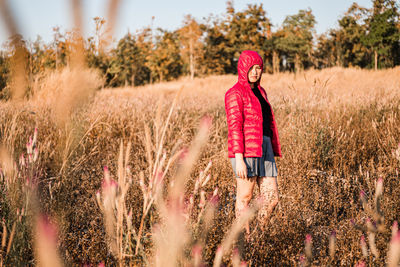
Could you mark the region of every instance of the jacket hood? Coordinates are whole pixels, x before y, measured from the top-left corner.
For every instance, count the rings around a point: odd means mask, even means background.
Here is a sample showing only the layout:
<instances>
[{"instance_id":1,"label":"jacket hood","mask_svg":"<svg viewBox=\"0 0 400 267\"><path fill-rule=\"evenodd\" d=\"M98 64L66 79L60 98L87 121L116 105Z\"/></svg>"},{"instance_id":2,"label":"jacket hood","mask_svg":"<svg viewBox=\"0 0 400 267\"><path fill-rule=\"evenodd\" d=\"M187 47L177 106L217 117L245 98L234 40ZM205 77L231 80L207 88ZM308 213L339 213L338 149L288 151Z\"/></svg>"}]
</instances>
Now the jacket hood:
<instances>
[{"instance_id":1,"label":"jacket hood","mask_svg":"<svg viewBox=\"0 0 400 267\"><path fill-rule=\"evenodd\" d=\"M248 78L248 73L250 69L253 65L260 65L262 70L263 68L263 61L261 57L256 51L246 50L241 53L241 54L239 58L238 65L237 70L238 68L238 82L243 85L249 85ZM259 83L260 79L259 81L256 83Z\"/></svg>"}]
</instances>

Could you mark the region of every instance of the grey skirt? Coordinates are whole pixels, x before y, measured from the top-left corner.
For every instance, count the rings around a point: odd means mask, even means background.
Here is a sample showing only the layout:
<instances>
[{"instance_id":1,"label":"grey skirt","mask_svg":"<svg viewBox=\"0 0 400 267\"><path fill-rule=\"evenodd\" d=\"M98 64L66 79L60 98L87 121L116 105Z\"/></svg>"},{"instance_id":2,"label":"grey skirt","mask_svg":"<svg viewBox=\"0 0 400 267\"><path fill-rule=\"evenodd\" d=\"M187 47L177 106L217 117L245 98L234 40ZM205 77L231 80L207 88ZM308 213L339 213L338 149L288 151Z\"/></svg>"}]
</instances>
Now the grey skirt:
<instances>
[{"instance_id":1,"label":"grey skirt","mask_svg":"<svg viewBox=\"0 0 400 267\"><path fill-rule=\"evenodd\" d=\"M275 160L270 137L266 136L263 136L262 151L262 157L244 157L244 161L247 167L247 177L277 177L278 174ZM230 158L233 170L237 178L236 169L236 162L235 158Z\"/></svg>"}]
</instances>

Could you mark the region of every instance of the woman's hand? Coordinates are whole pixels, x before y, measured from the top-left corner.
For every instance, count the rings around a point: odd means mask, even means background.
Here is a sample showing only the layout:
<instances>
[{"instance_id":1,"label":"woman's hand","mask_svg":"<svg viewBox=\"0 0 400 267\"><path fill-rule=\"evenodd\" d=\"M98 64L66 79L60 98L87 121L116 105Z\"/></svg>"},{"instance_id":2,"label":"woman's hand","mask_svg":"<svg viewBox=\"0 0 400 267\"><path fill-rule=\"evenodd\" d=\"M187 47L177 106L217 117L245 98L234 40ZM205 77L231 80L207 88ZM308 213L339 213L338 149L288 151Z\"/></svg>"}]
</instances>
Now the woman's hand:
<instances>
[{"instance_id":1,"label":"woman's hand","mask_svg":"<svg viewBox=\"0 0 400 267\"><path fill-rule=\"evenodd\" d=\"M235 154L236 168L236 173L239 178L246 179L247 177L247 167L245 163L243 158L243 154L239 153L237 153Z\"/></svg>"}]
</instances>

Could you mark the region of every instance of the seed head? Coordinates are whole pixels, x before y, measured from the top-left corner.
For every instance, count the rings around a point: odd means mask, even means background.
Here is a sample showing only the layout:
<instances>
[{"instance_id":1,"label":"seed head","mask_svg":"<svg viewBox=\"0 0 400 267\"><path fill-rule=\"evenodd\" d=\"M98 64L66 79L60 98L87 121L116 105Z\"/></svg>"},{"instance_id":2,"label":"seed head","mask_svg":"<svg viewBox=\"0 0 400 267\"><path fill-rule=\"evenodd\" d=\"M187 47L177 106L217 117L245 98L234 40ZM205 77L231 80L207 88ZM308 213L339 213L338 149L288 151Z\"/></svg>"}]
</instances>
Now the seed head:
<instances>
[{"instance_id":1,"label":"seed head","mask_svg":"<svg viewBox=\"0 0 400 267\"><path fill-rule=\"evenodd\" d=\"M364 235L362 235L360 239L360 245L363 256L366 258L368 257L368 251Z\"/></svg>"},{"instance_id":2,"label":"seed head","mask_svg":"<svg viewBox=\"0 0 400 267\"><path fill-rule=\"evenodd\" d=\"M39 148L35 147L33 157L33 162L36 162L38 158L38 153L39 155L38 149Z\"/></svg>"},{"instance_id":3,"label":"seed head","mask_svg":"<svg viewBox=\"0 0 400 267\"><path fill-rule=\"evenodd\" d=\"M210 128L212 124L212 117L211 117L207 115L205 116L201 119L200 127L203 128L203 127L207 129L211 129Z\"/></svg>"},{"instance_id":4,"label":"seed head","mask_svg":"<svg viewBox=\"0 0 400 267\"><path fill-rule=\"evenodd\" d=\"M367 230L370 232L376 232L376 227L374 222L372 221L371 220L368 216L365 220L366 226L367 226Z\"/></svg>"},{"instance_id":5,"label":"seed head","mask_svg":"<svg viewBox=\"0 0 400 267\"><path fill-rule=\"evenodd\" d=\"M307 234L305 240L305 254L306 256L308 261L311 262L312 258L312 236L309 234Z\"/></svg>"},{"instance_id":6,"label":"seed head","mask_svg":"<svg viewBox=\"0 0 400 267\"><path fill-rule=\"evenodd\" d=\"M49 218L47 215L41 214L43 215L39 216L37 228L37 233L41 235L48 241L54 244L58 243L57 242L57 232L58 232L57 228L55 224L51 223Z\"/></svg>"},{"instance_id":7,"label":"seed head","mask_svg":"<svg viewBox=\"0 0 400 267\"><path fill-rule=\"evenodd\" d=\"M23 167L25 166L25 159L24 154L21 154L19 161L20 166Z\"/></svg>"},{"instance_id":8,"label":"seed head","mask_svg":"<svg viewBox=\"0 0 400 267\"><path fill-rule=\"evenodd\" d=\"M233 250L232 265L235 267L240 266L240 256L238 248L234 248Z\"/></svg>"},{"instance_id":9,"label":"seed head","mask_svg":"<svg viewBox=\"0 0 400 267\"><path fill-rule=\"evenodd\" d=\"M192 249L192 254L195 255L201 255L202 251L202 246L197 244L198 245L194 245Z\"/></svg>"},{"instance_id":10,"label":"seed head","mask_svg":"<svg viewBox=\"0 0 400 267\"><path fill-rule=\"evenodd\" d=\"M376 185L376 197L380 197L378 196L382 195L383 191L383 179L384 178L380 177L377 182Z\"/></svg>"},{"instance_id":11,"label":"seed head","mask_svg":"<svg viewBox=\"0 0 400 267\"><path fill-rule=\"evenodd\" d=\"M210 173L209 175L207 175L206 179L204 181L201 186L203 187L207 184L211 177Z\"/></svg>"},{"instance_id":12,"label":"seed head","mask_svg":"<svg viewBox=\"0 0 400 267\"><path fill-rule=\"evenodd\" d=\"M202 190L200 193L200 205L199 203L200 208L201 208L205 206L206 198L205 193L206 195L205 191Z\"/></svg>"},{"instance_id":13,"label":"seed head","mask_svg":"<svg viewBox=\"0 0 400 267\"><path fill-rule=\"evenodd\" d=\"M388 267L397 267L400 260L400 232L398 231L396 235L392 236L392 238L389 246L388 259Z\"/></svg>"},{"instance_id":14,"label":"seed head","mask_svg":"<svg viewBox=\"0 0 400 267\"><path fill-rule=\"evenodd\" d=\"M398 222L396 221L394 221L392 228L392 238L396 236L398 232Z\"/></svg>"},{"instance_id":15,"label":"seed head","mask_svg":"<svg viewBox=\"0 0 400 267\"><path fill-rule=\"evenodd\" d=\"M332 231L329 239L329 254L332 260L334 258L336 249L336 232L334 231Z\"/></svg>"},{"instance_id":16,"label":"seed head","mask_svg":"<svg viewBox=\"0 0 400 267\"><path fill-rule=\"evenodd\" d=\"M361 190L360 192L360 196L361 200L362 200L366 198L366 194L365 191Z\"/></svg>"},{"instance_id":17,"label":"seed head","mask_svg":"<svg viewBox=\"0 0 400 267\"><path fill-rule=\"evenodd\" d=\"M301 254L299 257L299 266L306 266L306 259L304 255L305 254Z\"/></svg>"},{"instance_id":18,"label":"seed head","mask_svg":"<svg viewBox=\"0 0 400 267\"><path fill-rule=\"evenodd\" d=\"M34 131L33 142L32 142L34 146L36 144L38 132L38 128L35 128Z\"/></svg>"}]
</instances>

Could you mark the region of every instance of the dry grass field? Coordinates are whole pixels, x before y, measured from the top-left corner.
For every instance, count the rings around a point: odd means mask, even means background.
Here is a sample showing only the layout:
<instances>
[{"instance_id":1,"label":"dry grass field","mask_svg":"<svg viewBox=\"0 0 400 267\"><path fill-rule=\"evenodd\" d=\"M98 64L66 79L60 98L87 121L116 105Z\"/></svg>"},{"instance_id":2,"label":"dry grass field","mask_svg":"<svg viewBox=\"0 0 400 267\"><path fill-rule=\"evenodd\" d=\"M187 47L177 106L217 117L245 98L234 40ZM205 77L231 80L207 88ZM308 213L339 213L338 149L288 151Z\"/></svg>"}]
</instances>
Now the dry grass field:
<instances>
[{"instance_id":1,"label":"dry grass field","mask_svg":"<svg viewBox=\"0 0 400 267\"><path fill-rule=\"evenodd\" d=\"M34 265L55 266L62 263L66 266L143 266L208 266L221 264L239 266L243 260L250 266L386 266L397 266L400 238L395 221L400 219L400 76L400 68L377 71L334 68L306 71L300 74L263 75L262 82L275 112L284 156L278 160L280 202L265 232L257 231L246 245L241 260L231 246L242 223L234 221L235 182L227 154L227 129L223 95L236 81L236 76L216 76L149 85L145 87L96 90L102 82L95 72L86 70L66 70L44 76L33 85L33 95L31 100L0 102L0 136L1 152L0 200L2 231L1 265L10 266ZM250 218L254 212L253 208L245 215Z\"/></svg>"}]
</instances>

